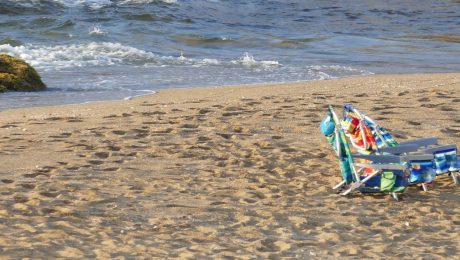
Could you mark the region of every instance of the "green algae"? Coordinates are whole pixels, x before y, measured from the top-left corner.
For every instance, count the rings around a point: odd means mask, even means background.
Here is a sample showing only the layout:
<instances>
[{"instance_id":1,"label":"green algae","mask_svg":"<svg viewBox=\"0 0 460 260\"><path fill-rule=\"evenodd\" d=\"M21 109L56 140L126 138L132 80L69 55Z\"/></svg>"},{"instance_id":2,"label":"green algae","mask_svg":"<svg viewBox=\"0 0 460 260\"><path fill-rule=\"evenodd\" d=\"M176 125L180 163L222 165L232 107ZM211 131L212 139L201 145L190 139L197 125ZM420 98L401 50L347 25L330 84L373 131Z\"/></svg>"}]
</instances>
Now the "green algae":
<instances>
[{"instance_id":1,"label":"green algae","mask_svg":"<svg viewBox=\"0 0 460 260\"><path fill-rule=\"evenodd\" d=\"M31 91L46 90L46 85L42 81L39 75L36 70L24 61L18 58L13 57L6 54L0 54L0 92L8 91Z\"/></svg>"}]
</instances>

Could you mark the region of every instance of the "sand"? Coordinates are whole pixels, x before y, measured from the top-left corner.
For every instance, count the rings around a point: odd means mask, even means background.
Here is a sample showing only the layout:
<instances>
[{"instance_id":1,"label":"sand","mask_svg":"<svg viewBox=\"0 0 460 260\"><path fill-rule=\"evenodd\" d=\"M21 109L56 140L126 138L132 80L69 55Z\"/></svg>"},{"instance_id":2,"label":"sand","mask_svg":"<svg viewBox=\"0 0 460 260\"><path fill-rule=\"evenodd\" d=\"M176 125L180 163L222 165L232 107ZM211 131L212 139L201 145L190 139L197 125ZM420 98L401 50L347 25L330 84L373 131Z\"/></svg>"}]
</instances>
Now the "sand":
<instances>
[{"instance_id":1,"label":"sand","mask_svg":"<svg viewBox=\"0 0 460 260\"><path fill-rule=\"evenodd\" d=\"M0 252L3 257L19 258L26 257L47 259L57 257L84 258L182 258L208 259L221 258L332 258L449 258L458 257L460 248L460 187L455 187L448 176L439 177L434 188L425 193L416 187L408 188L400 202L394 202L389 195L356 195L343 197L332 192L331 187L340 181L337 159L319 130L318 125L330 103L340 111L343 102L351 102L390 130L398 140L437 136L441 143L460 145L460 73L444 74L382 75L290 84L164 90L154 95L121 101L0 111Z\"/></svg>"}]
</instances>

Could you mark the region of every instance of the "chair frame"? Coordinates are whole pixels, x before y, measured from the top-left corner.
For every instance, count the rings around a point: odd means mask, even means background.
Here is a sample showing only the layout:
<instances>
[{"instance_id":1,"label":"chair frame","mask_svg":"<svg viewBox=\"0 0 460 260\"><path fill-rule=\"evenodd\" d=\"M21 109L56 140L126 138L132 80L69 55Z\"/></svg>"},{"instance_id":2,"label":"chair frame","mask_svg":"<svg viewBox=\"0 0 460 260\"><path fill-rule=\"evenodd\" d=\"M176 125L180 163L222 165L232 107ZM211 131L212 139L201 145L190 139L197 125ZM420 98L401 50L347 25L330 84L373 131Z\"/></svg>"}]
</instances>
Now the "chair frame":
<instances>
[{"instance_id":1,"label":"chair frame","mask_svg":"<svg viewBox=\"0 0 460 260\"><path fill-rule=\"evenodd\" d=\"M401 160L401 156L389 155L374 155L370 157L363 158L364 155L358 155L352 154L352 158L361 158L374 162L365 164L361 163L352 163L351 166L352 173L356 181L348 187L349 188L339 194L344 196L349 194L353 191L358 189L373 177L382 174L384 170L405 170L408 168L405 166L400 164ZM340 140L339 131L340 123L338 117L330 105L329 110L332 116L333 121L336 126L334 131L336 142L336 147L340 147ZM377 171L367 176L363 179L360 178L360 173L366 168L371 168ZM343 180L332 188L335 190L344 187L347 181ZM397 192L389 192L392 196L394 200L398 201L399 199ZM335 151L339 159L342 156L340 148Z\"/></svg>"}]
</instances>

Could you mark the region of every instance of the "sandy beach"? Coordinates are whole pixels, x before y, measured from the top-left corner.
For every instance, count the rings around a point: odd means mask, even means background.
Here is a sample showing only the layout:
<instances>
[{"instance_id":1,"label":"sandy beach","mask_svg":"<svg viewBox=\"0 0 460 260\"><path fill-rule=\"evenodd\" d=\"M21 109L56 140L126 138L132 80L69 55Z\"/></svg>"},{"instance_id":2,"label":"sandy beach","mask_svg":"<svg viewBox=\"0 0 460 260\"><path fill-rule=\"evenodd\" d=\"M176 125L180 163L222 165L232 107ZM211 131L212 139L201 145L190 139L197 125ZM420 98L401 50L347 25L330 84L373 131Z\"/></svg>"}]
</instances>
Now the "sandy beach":
<instances>
[{"instance_id":1,"label":"sandy beach","mask_svg":"<svg viewBox=\"0 0 460 260\"><path fill-rule=\"evenodd\" d=\"M444 144L460 144L460 73L440 74L380 75L287 84L163 90L156 94L131 100L0 111L0 189L2 196L0 204L0 252L3 258L141 258L242 259L287 257L292 259L327 258L405 258L409 259L456 258L460 253L460 187L455 187L448 176L439 177L434 188L425 193L416 187L408 188L400 202L395 202L387 195L343 197L334 193L330 188L340 180L337 159L319 130L318 124L325 113L327 105L332 104L340 112L343 102L350 102L390 130L398 140L435 136Z\"/></svg>"}]
</instances>

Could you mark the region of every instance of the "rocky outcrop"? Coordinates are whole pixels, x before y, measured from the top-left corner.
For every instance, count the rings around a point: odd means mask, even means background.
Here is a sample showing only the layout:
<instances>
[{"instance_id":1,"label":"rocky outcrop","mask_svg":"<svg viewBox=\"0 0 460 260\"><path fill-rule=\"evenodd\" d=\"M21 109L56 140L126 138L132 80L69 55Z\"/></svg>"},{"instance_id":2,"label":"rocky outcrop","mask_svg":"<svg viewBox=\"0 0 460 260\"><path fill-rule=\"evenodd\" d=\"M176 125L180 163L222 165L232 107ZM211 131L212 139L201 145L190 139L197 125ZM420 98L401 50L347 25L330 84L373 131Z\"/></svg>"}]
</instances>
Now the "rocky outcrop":
<instances>
[{"instance_id":1,"label":"rocky outcrop","mask_svg":"<svg viewBox=\"0 0 460 260\"><path fill-rule=\"evenodd\" d=\"M24 61L20 59L10 56L6 54L0 54L0 93L8 90L15 91L33 91L42 90L46 89L46 85L42 81L39 75L36 70Z\"/></svg>"}]
</instances>

